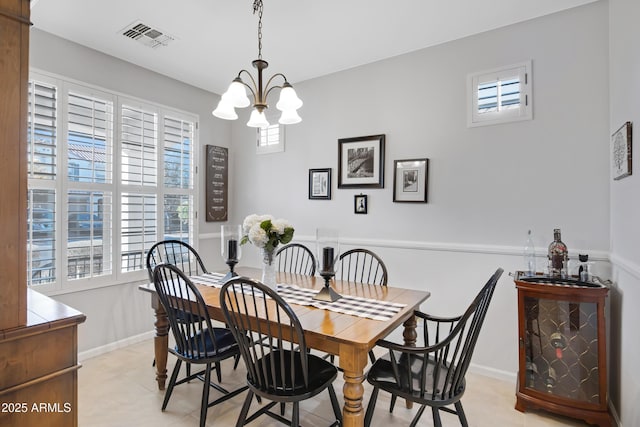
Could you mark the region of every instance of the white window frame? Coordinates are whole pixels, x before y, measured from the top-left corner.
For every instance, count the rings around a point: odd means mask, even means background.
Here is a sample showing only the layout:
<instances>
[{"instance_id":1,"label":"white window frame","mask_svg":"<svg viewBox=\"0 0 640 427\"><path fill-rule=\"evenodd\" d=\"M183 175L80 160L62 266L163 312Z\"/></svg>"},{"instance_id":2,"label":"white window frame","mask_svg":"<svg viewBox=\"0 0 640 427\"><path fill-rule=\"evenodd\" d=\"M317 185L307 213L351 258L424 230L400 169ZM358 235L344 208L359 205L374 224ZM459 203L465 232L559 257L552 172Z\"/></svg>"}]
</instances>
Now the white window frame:
<instances>
[{"instance_id":1,"label":"white window frame","mask_svg":"<svg viewBox=\"0 0 640 427\"><path fill-rule=\"evenodd\" d=\"M468 75L467 84L468 103L467 126L470 127L492 125L533 119L532 74L532 60L484 71L473 73ZM490 82L498 82L507 80L514 77L518 77L520 86L520 95L519 108L504 109L500 108L500 95L498 95L498 111L480 113L478 106L478 90L480 85Z\"/></svg>"},{"instance_id":2,"label":"white window frame","mask_svg":"<svg viewBox=\"0 0 640 427\"><path fill-rule=\"evenodd\" d=\"M265 114L270 124L266 131L269 132L269 129L278 129L278 139L277 143L267 145L266 140L265 130L261 128L257 128L256 137L256 154L265 154L276 153L285 151L285 130L286 126L278 122L278 113L267 110L266 109Z\"/></svg>"},{"instance_id":3,"label":"white window frame","mask_svg":"<svg viewBox=\"0 0 640 427\"><path fill-rule=\"evenodd\" d=\"M31 288L49 295L55 295L138 281L149 281L144 261L142 270L122 272L121 263L121 220L120 203L123 192L128 192L131 188L124 188L121 182L121 163L117 157L120 151L121 115L121 107L123 103L127 104L143 105L158 112L157 184L154 192L157 202L156 234L159 241L164 235L164 194L185 194L190 196L192 201L190 224L191 246L198 250L198 213L199 199L197 190L199 153L199 116L194 114L108 90L68 78L32 68L28 79L55 85L58 93L56 109L57 113L57 142L56 146L57 166L56 180L29 179L28 189L54 189L56 193L56 204L55 219L56 281L51 283L35 285ZM67 276L67 241L68 229L67 218L68 210L67 201L69 188L67 150L68 117L67 112L68 93L70 89L89 95L93 94L113 101L113 151L114 155L111 185L112 191L112 233L111 254L112 260L111 273L103 276L91 277L69 280ZM164 141L163 137L165 117L193 122L193 137L191 143L191 155L192 181L190 189L166 189L162 184L164 177L163 159L164 151ZM80 183L80 187L100 192L105 185L93 185L89 183Z\"/></svg>"}]
</instances>

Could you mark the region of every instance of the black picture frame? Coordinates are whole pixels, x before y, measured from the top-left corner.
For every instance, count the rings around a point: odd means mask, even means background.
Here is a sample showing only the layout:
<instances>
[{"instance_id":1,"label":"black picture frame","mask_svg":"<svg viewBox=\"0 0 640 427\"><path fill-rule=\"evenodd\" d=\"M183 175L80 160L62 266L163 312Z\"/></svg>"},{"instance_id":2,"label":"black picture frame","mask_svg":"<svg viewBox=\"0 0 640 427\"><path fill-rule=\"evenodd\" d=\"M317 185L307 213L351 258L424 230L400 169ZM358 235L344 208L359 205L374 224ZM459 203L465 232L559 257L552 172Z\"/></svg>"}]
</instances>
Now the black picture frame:
<instances>
[{"instance_id":1,"label":"black picture frame","mask_svg":"<svg viewBox=\"0 0 640 427\"><path fill-rule=\"evenodd\" d=\"M368 196L366 195L360 194L354 196L354 213L357 214L367 214L368 212Z\"/></svg>"},{"instance_id":2,"label":"black picture frame","mask_svg":"<svg viewBox=\"0 0 640 427\"><path fill-rule=\"evenodd\" d=\"M331 168L322 168L320 169L309 169L309 179L308 198L312 200L331 200Z\"/></svg>"},{"instance_id":3,"label":"black picture frame","mask_svg":"<svg viewBox=\"0 0 640 427\"><path fill-rule=\"evenodd\" d=\"M384 188L384 166L385 134L375 135L351 138L343 138L338 140L338 188Z\"/></svg>"},{"instance_id":4,"label":"black picture frame","mask_svg":"<svg viewBox=\"0 0 640 427\"><path fill-rule=\"evenodd\" d=\"M429 158L394 160L394 167L393 202L420 203L427 203L428 175Z\"/></svg>"},{"instance_id":5,"label":"black picture frame","mask_svg":"<svg viewBox=\"0 0 640 427\"><path fill-rule=\"evenodd\" d=\"M614 180L618 180L632 174L632 123L628 121L620 127L611 137L612 161L612 172Z\"/></svg>"}]
</instances>

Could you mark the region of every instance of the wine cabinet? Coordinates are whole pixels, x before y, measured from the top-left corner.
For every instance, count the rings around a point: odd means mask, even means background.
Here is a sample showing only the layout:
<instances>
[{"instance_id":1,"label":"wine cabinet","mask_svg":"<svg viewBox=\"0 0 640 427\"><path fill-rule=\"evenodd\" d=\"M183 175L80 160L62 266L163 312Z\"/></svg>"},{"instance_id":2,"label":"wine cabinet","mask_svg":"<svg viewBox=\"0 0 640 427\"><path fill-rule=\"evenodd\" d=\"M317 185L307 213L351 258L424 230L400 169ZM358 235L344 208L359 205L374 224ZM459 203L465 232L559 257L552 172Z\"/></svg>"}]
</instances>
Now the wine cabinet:
<instances>
[{"instance_id":1,"label":"wine cabinet","mask_svg":"<svg viewBox=\"0 0 640 427\"><path fill-rule=\"evenodd\" d=\"M602 285L570 278L566 279L537 275L527 278L519 271L514 278L518 293L519 369L515 408L523 412L530 408L541 409L582 420L603 427L612 425L607 405L607 390L605 304L608 288Z\"/></svg>"}]
</instances>

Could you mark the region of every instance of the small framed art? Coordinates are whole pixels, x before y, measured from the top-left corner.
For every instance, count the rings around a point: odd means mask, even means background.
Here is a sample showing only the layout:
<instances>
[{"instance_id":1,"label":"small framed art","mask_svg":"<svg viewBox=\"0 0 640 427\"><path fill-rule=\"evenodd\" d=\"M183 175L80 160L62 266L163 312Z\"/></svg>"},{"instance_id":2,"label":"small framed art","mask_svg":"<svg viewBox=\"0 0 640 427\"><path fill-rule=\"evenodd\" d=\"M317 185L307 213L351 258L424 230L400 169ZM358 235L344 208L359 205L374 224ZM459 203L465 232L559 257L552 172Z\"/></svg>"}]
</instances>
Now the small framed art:
<instances>
[{"instance_id":1,"label":"small framed art","mask_svg":"<svg viewBox=\"0 0 640 427\"><path fill-rule=\"evenodd\" d=\"M338 140L338 188L384 188L384 158L385 134L376 135L352 138L344 138Z\"/></svg>"},{"instance_id":2,"label":"small framed art","mask_svg":"<svg viewBox=\"0 0 640 427\"><path fill-rule=\"evenodd\" d=\"M331 168L326 168L322 169L309 169L309 199L327 200L331 200Z\"/></svg>"},{"instance_id":3,"label":"small framed art","mask_svg":"<svg viewBox=\"0 0 640 427\"><path fill-rule=\"evenodd\" d=\"M357 214L367 214L368 206L368 196L366 195L361 194L359 195L355 195L354 198L354 213Z\"/></svg>"},{"instance_id":4,"label":"small framed art","mask_svg":"<svg viewBox=\"0 0 640 427\"><path fill-rule=\"evenodd\" d=\"M631 175L632 171L632 126L631 122L626 122L623 126L616 131L612 136L612 165L613 179L618 180L624 177Z\"/></svg>"},{"instance_id":5,"label":"small framed art","mask_svg":"<svg viewBox=\"0 0 640 427\"><path fill-rule=\"evenodd\" d=\"M429 158L418 159L394 160L394 181L393 202L404 202L427 203L427 197L428 171Z\"/></svg>"}]
</instances>

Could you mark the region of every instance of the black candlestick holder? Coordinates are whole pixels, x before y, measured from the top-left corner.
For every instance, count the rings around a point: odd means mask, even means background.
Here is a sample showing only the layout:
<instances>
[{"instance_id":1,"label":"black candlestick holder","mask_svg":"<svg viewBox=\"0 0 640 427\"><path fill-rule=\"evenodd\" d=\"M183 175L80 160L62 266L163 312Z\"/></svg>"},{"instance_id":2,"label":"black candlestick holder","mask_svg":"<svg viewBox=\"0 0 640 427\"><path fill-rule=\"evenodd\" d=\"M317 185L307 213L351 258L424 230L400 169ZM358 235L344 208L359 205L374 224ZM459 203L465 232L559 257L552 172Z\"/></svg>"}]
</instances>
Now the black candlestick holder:
<instances>
[{"instance_id":1,"label":"black candlestick holder","mask_svg":"<svg viewBox=\"0 0 640 427\"><path fill-rule=\"evenodd\" d=\"M238 259L227 259L226 263L229 267L230 271L223 277L222 282L225 282L229 280L234 277L238 276L238 275L234 270L235 265L238 263Z\"/></svg>"},{"instance_id":2,"label":"black candlestick holder","mask_svg":"<svg viewBox=\"0 0 640 427\"><path fill-rule=\"evenodd\" d=\"M314 300L329 302L334 302L343 297L335 291L330 285L331 278L335 275L335 271L326 271L322 270L318 273L323 277L325 281L324 288L313 297Z\"/></svg>"}]
</instances>

